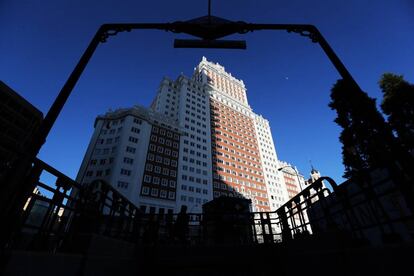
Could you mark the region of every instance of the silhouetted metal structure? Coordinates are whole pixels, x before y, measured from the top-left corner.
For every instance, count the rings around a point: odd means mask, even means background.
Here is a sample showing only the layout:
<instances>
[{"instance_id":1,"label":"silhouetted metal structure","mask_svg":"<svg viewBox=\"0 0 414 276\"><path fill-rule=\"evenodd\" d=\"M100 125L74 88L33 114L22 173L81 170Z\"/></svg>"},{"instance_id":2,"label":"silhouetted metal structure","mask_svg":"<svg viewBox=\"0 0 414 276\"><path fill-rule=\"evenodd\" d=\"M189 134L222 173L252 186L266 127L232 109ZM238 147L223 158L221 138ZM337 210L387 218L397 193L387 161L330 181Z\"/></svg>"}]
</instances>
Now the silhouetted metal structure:
<instances>
[{"instance_id":1,"label":"silhouetted metal structure","mask_svg":"<svg viewBox=\"0 0 414 276\"><path fill-rule=\"evenodd\" d=\"M6 181L13 184L8 186L13 188L2 191L3 199L0 203L0 213L5 220L11 222L3 229L4 233L1 237L1 245L8 239L8 235L13 232L19 223L21 213L21 209L34 187L29 183L35 183L30 180L35 172L30 172L33 163L37 155L72 91L99 44L106 42L109 37L114 36L121 32L129 32L133 30L146 29L169 31L175 33L184 33L200 38L196 40L177 40L174 46L179 47L231 48L245 48L245 41L229 41L220 39L233 34L244 34L248 32L263 30L282 30L292 33L297 33L304 37L308 37L311 41L319 44L342 78L359 90L361 90L351 75L316 27L312 25L296 24L256 24L239 21L235 22L213 16L206 16L187 21L179 21L171 23L135 23L105 24L100 27L59 93L42 123L38 131L33 137L33 141L25 156Z\"/></svg>"}]
</instances>

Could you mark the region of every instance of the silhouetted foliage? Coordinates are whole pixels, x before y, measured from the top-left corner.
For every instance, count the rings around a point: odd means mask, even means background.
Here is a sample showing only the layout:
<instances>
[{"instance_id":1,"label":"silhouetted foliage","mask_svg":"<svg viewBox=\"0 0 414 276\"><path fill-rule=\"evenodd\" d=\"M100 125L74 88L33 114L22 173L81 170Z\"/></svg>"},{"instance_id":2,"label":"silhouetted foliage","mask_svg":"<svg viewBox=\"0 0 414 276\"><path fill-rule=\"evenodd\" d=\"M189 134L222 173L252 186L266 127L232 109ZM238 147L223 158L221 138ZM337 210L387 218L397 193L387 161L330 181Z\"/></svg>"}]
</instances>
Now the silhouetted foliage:
<instances>
[{"instance_id":1,"label":"silhouetted foliage","mask_svg":"<svg viewBox=\"0 0 414 276\"><path fill-rule=\"evenodd\" d=\"M331 101L329 105L331 109L336 110L337 114L336 123L343 128L340 136L340 140L342 144L343 162L345 169L344 177L349 178L356 175L359 171L374 167L381 167L385 165L390 161L391 155L391 148L394 143L394 138L391 130L380 113L376 108L375 99L370 98L367 94L343 80L338 80L331 90Z\"/></svg>"},{"instance_id":2,"label":"silhouetted foliage","mask_svg":"<svg viewBox=\"0 0 414 276\"><path fill-rule=\"evenodd\" d=\"M381 88L384 96L381 106L382 110L388 117L388 121L390 126L395 132L397 134L399 143L406 149L410 151L414 151L414 86L403 79L403 76L389 73L384 74L379 82Z\"/></svg>"}]
</instances>

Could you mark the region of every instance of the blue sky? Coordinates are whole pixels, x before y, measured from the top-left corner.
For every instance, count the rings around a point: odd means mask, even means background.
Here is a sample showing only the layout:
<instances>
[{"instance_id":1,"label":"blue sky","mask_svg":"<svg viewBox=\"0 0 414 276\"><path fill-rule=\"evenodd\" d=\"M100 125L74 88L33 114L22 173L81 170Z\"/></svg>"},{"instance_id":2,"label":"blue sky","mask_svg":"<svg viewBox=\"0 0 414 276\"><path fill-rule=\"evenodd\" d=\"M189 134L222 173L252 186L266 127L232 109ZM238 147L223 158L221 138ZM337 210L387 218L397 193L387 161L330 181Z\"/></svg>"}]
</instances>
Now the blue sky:
<instances>
[{"instance_id":1,"label":"blue sky","mask_svg":"<svg viewBox=\"0 0 414 276\"><path fill-rule=\"evenodd\" d=\"M321 49L306 38L284 32L260 32L245 34L248 50L176 49L172 47L173 39L184 36L160 31L135 31L120 34L99 47L73 92L40 153L40 158L70 176L75 177L92 133L94 118L111 108L126 107L136 104L149 105L163 76L175 78L182 72L189 76L203 55L221 64L236 77L244 80L248 90L248 99L255 112L269 119L279 158L295 164L303 174L308 175L310 167L309 160L324 174L340 182L343 171L341 157L341 146L338 140L340 129L332 122L336 114L328 108L330 88L339 77ZM24 1L0 0L0 79L30 101L45 114L98 27L104 23L133 22L168 22L191 19L206 14L207 1L182 0L172 1L78 1ZM382 73L393 72L404 75L408 81L414 82L414 2L410 0L318 1L295 0L285 1L212 1L212 13L217 16L254 23L309 23L317 26L361 86L370 96L381 100L381 95L377 83Z\"/></svg>"}]
</instances>

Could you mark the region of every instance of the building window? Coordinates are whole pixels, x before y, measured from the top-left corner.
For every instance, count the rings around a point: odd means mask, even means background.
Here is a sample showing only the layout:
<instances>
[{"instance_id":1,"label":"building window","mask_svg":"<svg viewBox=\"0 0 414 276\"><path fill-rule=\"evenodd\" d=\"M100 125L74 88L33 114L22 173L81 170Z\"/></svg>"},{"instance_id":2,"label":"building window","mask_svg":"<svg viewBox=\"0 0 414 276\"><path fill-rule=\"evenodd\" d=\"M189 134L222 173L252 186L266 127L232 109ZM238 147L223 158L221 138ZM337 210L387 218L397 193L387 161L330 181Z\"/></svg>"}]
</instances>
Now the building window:
<instances>
[{"instance_id":1,"label":"building window","mask_svg":"<svg viewBox=\"0 0 414 276\"><path fill-rule=\"evenodd\" d=\"M127 152L134 153L136 152L136 148L127 146L126 149Z\"/></svg>"},{"instance_id":2,"label":"building window","mask_svg":"<svg viewBox=\"0 0 414 276\"><path fill-rule=\"evenodd\" d=\"M167 196L167 191L165 190L161 190L160 193L160 197L162 198L166 198Z\"/></svg>"},{"instance_id":3,"label":"building window","mask_svg":"<svg viewBox=\"0 0 414 276\"><path fill-rule=\"evenodd\" d=\"M156 188L152 188L151 191L151 196L158 197L158 192L160 191Z\"/></svg>"},{"instance_id":4,"label":"building window","mask_svg":"<svg viewBox=\"0 0 414 276\"><path fill-rule=\"evenodd\" d=\"M138 133L140 133L140 129L135 127L132 127L131 130L131 132Z\"/></svg>"},{"instance_id":5,"label":"building window","mask_svg":"<svg viewBox=\"0 0 414 276\"><path fill-rule=\"evenodd\" d=\"M171 192L171 190L168 194L168 198L171 199L175 199L175 192Z\"/></svg>"},{"instance_id":6,"label":"building window","mask_svg":"<svg viewBox=\"0 0 414 276\"><path fill-rule=\"evenodd\" d=\"M129 139L129 141L133 143L137 143L138 142L138 138L137 138L130 136Z\"/></svg>"},{"instance_id":7,"label":"building window","mask_svg":"<svg viewBox=\"0 0 414 276\"><path fill-rule=\"evenodd\" d=\"M133 164L134 159L129 158L125 157L124 156L123 162L127 164Z\"/></svg>"},{"instance_id":8,"label":"building window","mask_svg":"<svg viewBox=\"0 0 414 276\"><path fill-rule=\"evenodd\" d=\"M122 181L118 181L117 187L118 186L120 188L126 188L124 189L128 188L129 183L127 182Z\"/></svg>"},{"instance_id":9,"label":"building window","mask_svg":"<svg viewBox=\"0 0 414 276\"><path fill-rule=\"evenodd\" d=\"M121 169L121 174L124 175L130 176L131 175L131 171L126 169Z\"/></svg>"},{"instance_id":10,"label":"building window","mask_svg":"<svg viewBox=\"0 0 414 276\"><path fill-rule=\"evenodd\" d=\"M153 169L153 165L151 164L146 164L146 171L152 171Z\"/></svg>"},{"instance_id":11,"label":"building window","mask_svg":"<svg viewBox=\"0 0 414 276\"><path fill-rule=\"evenodd\" d=\"M152 178L150 175L145 175L144 178L144 182L146 183L150 183Z\"/></svg>"},{"instance_id":12,"label":"building window","mask_svg":"<svg viewBox=\"0 0 414 276\"><path fill-rule=\"evenodd\" d=\"M142 190L142 194L145 195L149 195L149 191L150 191L149 187L145 186L143 186Z\"/></svg>"}]
</instances>

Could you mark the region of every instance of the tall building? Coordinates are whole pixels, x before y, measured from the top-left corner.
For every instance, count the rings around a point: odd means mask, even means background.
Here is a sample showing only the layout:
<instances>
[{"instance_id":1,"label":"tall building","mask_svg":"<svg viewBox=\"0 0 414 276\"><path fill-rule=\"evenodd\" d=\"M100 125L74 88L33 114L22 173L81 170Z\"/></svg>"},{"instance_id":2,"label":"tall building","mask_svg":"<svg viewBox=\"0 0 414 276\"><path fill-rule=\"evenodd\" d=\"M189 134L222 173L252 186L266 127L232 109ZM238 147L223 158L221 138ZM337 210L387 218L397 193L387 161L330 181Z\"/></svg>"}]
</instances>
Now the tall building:
<instances>
[{"instance_id":1,"label":"tall building","mask_svg":"<svg viewBox=\"0 0 414 276\"><path fill-rule=\"evenodd\" d=\"M283 173L283 177L288 198L287 199L291 199L295 196L302 191L305 186L306 182L304 176L299 173L296 167L295 167L288 163L284 161L279 160L278 163L279 163L279 167L282 173Z\"/></svg>"},{"instance_id":2,"label":"tall building","mask_svg":"<svg viewBox=\"0 0 414 276\"><path fill-rule=\"evenodd\" d=\"M155 212L155 207L162 210L174 210L176 205L179 144L181 132L178 127L176 121L152 110L138 106L108 112L104 115L98 116L95 122L95 129L79 171L76 180L82 184L89 183L96 179L104 180L113 186L133 203L138 206L142 206L143 211L150 210Z\"/></svg>"},{"instance_id":3,"label":"tall building","mask_svg":"<svg viewBox=\"0 0 414 276\"><path fill-rule=\"evenodd\" d=\"M242 197L252 200L252 211L268 211L277 209L288 197L284 184L282 175L278 170L277 156L268 121L254 112L248 103L245 84L228 73L222 65L208 61L204 56L190 79L182 74L175 80L165 77L161 82L155 97L149 109L136 106L132 108L113 111L97 118L94 132L77 178L80 183L87 183L97 178L105 179L134 203L147 211L153 212L178 211L182 205L186 205L189 212L201 212L203 204L219 196Z\"/></svg>"},{"instance_id":4,"label":"tall building","mask_svg":"<svg viewBox=\"0 0 414 276\"><path fill-rule=\"evenodd\" d=\"M40 125L43 119L43 114L36 108L3 82L0 80L0 126L1 130L0 135L0 179L5 175L7 171L11 169L17 160L25 153L33 135Z\"/></svg>"}]
</instances>

